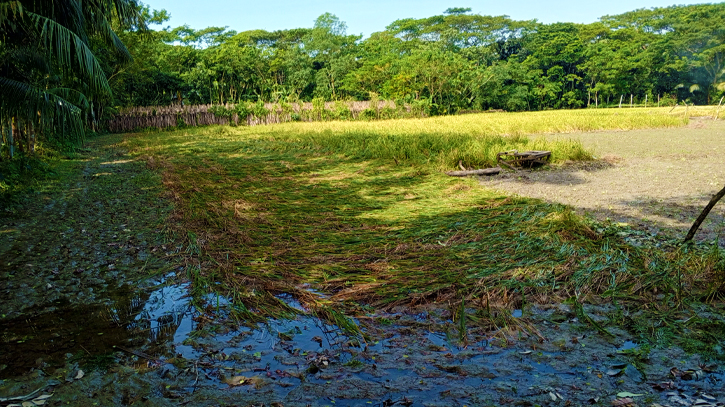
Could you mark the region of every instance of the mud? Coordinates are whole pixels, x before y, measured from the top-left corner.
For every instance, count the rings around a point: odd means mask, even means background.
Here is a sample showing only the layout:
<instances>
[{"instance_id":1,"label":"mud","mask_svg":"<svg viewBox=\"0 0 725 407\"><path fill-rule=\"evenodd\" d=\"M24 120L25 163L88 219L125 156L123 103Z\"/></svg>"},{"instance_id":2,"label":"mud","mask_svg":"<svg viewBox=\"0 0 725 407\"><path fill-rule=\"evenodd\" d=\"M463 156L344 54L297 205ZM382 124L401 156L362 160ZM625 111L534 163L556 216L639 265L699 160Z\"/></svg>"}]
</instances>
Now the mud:
<instances>
[{"instance_id":1,"label":"mud","mask_svg":"<svg viewBox=\"0 0 725 407\"><path fill-rule=\"evenodd\" d=\"M0 404L99 406L494 406L507 405L550 406L611 405L616 400L633 399L631 405L664 406L725 405L725 370L718 363L673 347L651 347L610 323L616 315L631 313L609 304L583 307L587 316L606 328L606 333L579 319L568 304L497 311L510 313L509 320L521 322L490 332L452 320L448 310L434 309L414 314L404 310L391 314L372 314L355 321L365 336L348 337L338 328L307 315L250 326L234 321L227 299L215 296L191 299L184 264L176 264L173 254L183 249L163 233L161 222L169 211L155 178L141 163L129 162L112 138L100 140L94 153L72 164L53 187L40 191L24 210L3 213L0 223L0 284ZM293 307L305 311L291 296L278 296ZM716 350L719 361L725 360L725 341ZM721 306L708 317L723 319L725 311ZM473 321L479 311L467 310L466 318ZM99 177L106 177L111 184L97 184Z\"/></svg>"},{"instance_id":2,"label":"mud","mask_svg":"<svg viewBox=\"0 0 725 407\"><path fill-rule=\"evenodd\" d=\"M719 164L725 159L725 149L722 141L725 136L725 121L715 121L704 118L693 118L687 128L655 129L613 132L608 131L571 134L566 137L581 141L585 147L592 149L601 160L595 163L568 163L531 172L507 173L492 177L481 178L482 185L521 195L569 205L577 209L580 213L592 216L602 221L625 223L645 234L632 234L632 242L643 241L649 244L661 244L668 240L682 240L694 221L713 195L725 186L725 167ZM725 248L725 213L722 203L715 207L701 227L695 240L709 243L717 241Z\"/></svg>"},{"instance_id":3,"label":"mud","mask_svg":"<svg viewBox=\"0 0 725 407\"><path fill-rule=\"evenodd\" d=\"M346 337L339 329L304 315L294 320L271 321L254 329L235 329L232 322L214 322L188 305L188 298L176 296L185 286L161 286L150 295L136 321L152 330L157 329L166 334L146 335L146 342L134 344L136 354L117 350L106 367L70 357L62 367L38 366L31 373L0 382L0 398L22 395L43 387L42 394L52 394L47 405L186 405L381 406L404 405L416 406L579 405L609 405L621 395L638 394L630 397L643 405L724 405L724 370L676 348L652 349L641 347L628 333L610 328L611 338L579 322L568 305L525 309L522 316L535 325L537 332L513 331L508 335L488 335L471 329L464 344L444 313L377 315L390 323L386 326L361 324L369 339ZM606 306L585 308L590 317L603 321L611 310ZM218 306L214 320L223 321L225 304ZM674 377L672 370L691 373ZM694 404L701 399L710 404Z\"/></svg>"}]
</instances>

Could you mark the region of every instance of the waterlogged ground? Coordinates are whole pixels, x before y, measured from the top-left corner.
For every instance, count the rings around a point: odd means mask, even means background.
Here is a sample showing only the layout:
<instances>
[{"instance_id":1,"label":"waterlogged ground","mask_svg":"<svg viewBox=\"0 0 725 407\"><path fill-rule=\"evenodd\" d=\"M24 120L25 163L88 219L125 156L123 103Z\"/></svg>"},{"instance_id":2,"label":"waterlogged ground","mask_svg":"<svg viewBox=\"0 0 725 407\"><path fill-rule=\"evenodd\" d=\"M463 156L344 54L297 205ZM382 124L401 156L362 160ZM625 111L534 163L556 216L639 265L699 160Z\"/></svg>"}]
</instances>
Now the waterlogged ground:
<instances>
[{"instance_id":1,"label":"waterlogged ground","mask_svg":"<svg viewBox=\"0 0 725 407\"><path fill-rule=\"evenodd\" d=\"M366 338L345 336L341 330L310 316L264 324L240 325L230 317L228 299L207 294L192 304L186 274L190 271L175 254L186 251L162 228L170 210L158 177L116 145L117 136L98 139L82 158L61 164L55 181L39 189L24 205L4 208L0 222L0 405L149 406L309 406L490 406L509 405L572 406L589 405L692 406L725 405L725 368L679 348L642 346L629 333L612 327L609 321L636 320L637 312L606 304L584 307L583 313L567 304L490 312L507 314L498 330L484 332L465 324L481 315L469 309L464 319L440 309L370 315L356 320ZM291 306L305 311L291 296L278 296ZM684 319L706 311L694 309L677 316ZM703 316L723 320L724 309ZM631 331L660 329L654 325L633 327Z\"/></svg>"}]
</instances>

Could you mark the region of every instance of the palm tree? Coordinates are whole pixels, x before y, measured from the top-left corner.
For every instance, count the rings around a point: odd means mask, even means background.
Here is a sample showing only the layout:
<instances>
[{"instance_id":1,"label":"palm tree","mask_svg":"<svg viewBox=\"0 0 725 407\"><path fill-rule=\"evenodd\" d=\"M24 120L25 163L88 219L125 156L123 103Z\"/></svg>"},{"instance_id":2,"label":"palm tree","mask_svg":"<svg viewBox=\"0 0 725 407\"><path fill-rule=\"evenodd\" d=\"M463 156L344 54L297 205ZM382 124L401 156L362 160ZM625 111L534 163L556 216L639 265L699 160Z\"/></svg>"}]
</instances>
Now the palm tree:
<instances>
[{"instance_id":1,"label":"palm tree","mask_svg":"<svg viewBox=\"0 0 725 407\"><path fill-rule=\"evenodd\" d=\"M116 54L117 60L128 62L132 57L113 29L146 28L139 12L140 8L136 0L0 0L0 123L11 150L15 146L32 152L36 132L63 141L78 142L84 139L83 111L88 109L91 100L107 98L111 92L106 76L92 50L102 47Z\"/></svg>"}]
</instances>

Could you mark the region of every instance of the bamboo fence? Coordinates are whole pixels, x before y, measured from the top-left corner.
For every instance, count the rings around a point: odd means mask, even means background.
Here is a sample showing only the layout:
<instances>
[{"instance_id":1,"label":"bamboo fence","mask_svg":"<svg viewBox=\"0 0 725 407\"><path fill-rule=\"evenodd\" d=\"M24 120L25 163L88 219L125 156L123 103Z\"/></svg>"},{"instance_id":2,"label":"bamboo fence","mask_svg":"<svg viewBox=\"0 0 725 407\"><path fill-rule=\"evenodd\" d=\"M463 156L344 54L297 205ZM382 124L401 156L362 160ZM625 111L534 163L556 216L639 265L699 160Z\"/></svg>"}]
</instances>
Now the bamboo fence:
<instances>
[{"instance_id":1,"label":"bamboo fence","mask_svg":"<svg viewBox=\"0 0 725 407\"><path fill-rule=\"evenodd\" d=\"M269 112L261 117L251 114L242 119L236 112L230 115L218 116L211 111L215 105L167 106L135 107L125 108L111 118L108 123L109 130L116 133L134 131L139 129L150 128L162 129L181 125L193 127L211 125L246 125L250 126L281 123L293 121L312 121L333 120L342 107L346 108L350 119L357 120L366 110L378 112L387 109L398 109L394 101L377 101L377 110L372 101L349 101L347 102L325 102L324 107L324 112L319 109L315 110L313 103L307 102L293 103L285 106L273 103L265 103L264 108ZM405 113L410 115L411 111L409 106L401 106ZM234 105L229 104L223 106L229 110L234 109Z\"/></svg>"}]
</instances>

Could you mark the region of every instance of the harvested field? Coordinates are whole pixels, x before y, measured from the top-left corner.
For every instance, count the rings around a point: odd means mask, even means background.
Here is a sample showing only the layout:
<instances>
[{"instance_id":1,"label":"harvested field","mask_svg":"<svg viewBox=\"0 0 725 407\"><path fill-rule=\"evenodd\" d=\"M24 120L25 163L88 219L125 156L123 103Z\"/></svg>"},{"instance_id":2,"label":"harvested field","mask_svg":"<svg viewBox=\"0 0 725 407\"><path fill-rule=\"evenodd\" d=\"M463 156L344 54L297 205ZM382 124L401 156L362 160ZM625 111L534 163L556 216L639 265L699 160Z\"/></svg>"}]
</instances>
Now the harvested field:
<instances>
[{"instance_id":1,"label":"harvested field","mask_svg":"<svg viewBox=\"0 0 725 407\"><path fill-rule=\"evenodd\" d=\"M566 136L581 142L603 160L597 163L566 163L547 169L521 175L509 173L481 180L482 185L525 196L570 205L582 213L588 213L602 220L610 219L674 239L683 239L694 220L712 196L725 185L725 122L695 117L686 127L677 128L575 133ZM725 203L720 202L711 213L696 236L697 241L711 242L725 231Z\"/></svg>"}]
</instances>

